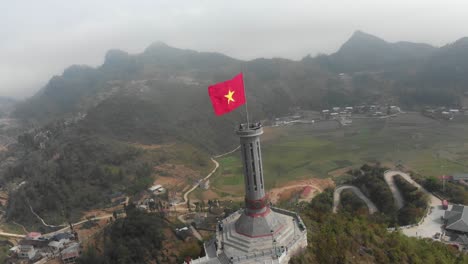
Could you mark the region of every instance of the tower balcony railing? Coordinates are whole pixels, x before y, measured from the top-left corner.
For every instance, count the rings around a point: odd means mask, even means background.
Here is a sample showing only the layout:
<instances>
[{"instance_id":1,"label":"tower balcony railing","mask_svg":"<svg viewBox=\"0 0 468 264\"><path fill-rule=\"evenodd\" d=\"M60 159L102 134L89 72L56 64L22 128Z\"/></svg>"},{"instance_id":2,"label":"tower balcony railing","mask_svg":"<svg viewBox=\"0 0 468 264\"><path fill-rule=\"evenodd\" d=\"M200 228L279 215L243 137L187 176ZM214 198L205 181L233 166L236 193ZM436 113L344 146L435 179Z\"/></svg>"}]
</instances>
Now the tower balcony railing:
<instances>
[{"instance_id":1,"label":"tower balcony railing","mask_svg":"<svg viewBox=\"0 0 468 264\"><path fill-rule=\"evenodd\" d=\"M240 124L237 131L237 135L241 136L254 136L261 135L263 132L262 126L260 122L255 122L257 123L244 124Z\"/></svg>"}]
</instances>

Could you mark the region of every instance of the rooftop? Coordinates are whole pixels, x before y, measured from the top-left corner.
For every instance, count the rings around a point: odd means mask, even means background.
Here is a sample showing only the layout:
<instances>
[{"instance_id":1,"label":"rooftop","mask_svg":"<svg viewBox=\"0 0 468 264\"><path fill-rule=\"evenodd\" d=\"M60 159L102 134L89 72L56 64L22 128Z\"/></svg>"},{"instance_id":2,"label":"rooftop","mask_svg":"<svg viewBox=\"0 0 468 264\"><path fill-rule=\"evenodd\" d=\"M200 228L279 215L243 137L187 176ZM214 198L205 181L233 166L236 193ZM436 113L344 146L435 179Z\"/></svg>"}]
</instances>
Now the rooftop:
<instances>
[{"instance_id":1,"label":"rooftop","mask_svg":"<svg viewBox=\"0 0 468 264\"><path fill-rule=\"evenodd\" d=\"M444 218L446 221L446 229L454 231L463 232L468 232L468 206L458 205L453 205L451 210L447 210L445 213Z\"/></svg>"},{"instance_id":2,"label":"rooftop","mask_svg":"<svg viewBox=\"0 0 468 264\"><path fill-rule=\"evenodd\" d=\"M456 173L452 175L453 179L456 180L468 180L468 173Z\"/></svg>"}]
</instances>

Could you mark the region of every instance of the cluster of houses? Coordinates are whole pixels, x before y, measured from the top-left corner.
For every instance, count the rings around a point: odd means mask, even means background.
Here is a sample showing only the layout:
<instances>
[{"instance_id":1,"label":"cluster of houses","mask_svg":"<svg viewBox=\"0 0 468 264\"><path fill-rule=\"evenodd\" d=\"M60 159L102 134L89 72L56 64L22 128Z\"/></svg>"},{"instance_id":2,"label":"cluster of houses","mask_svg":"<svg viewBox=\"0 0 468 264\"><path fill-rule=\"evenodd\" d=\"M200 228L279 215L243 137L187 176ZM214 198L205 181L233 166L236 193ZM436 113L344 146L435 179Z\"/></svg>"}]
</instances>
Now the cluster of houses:
<instances>
[{"instance_id":1,"label":"cluster of houses","mask_svg":"<svg viewBox=\"0 0 468 264\"><path fill-rule=\"evenodd\" d=\"M16 246L12 247L9 251L9 258L6 262L11 264L22 263L43 263L49 259L60 258L63 263L68 264L75 263L76 259L80 256L81 252L80 242L79 241L76 233L65 232L59 233L49 236L44 236L40 233L36 232L31 232L26 235L24 239L20 240Z\"/></svg>"},{"instance_id":2,"label":"cluster of houses","mask_svg":"<svg viewBox=\"0 0 468 264\"><path fill-rule=\"evenodd\" d=\"M161 212L164 212L168 210L170 206L166 199L160 196L167 193L167 190L163 186L158 184L159 185L154 185L147 189L147 192L141 194L139 198L140 199L136 199L135 206L141 210L148 211L152 211L157 210Z\"/></svg>"},{"instance_id":3,"label":"cluster of houses","mask_svg":"<svg viewBox=\"0 0 468 264\"><path fill-rule=\"evenodd\" d=\"M331 109L326 109L322 110L322 118L326 120L331 119L336 119L339 117L351 117L351 116L353 112L353 107L349 106L341 108L342 107L334 107L330 110Z\"/></svg>"},{"instance_id":4,"label":"cluster of houses","mask_svg":"<svg viewBox=\"0 0 468 264\"><path fill-rule=\"evenodd\" d=\"M312 120L305 120L302 115L295 114L297 115L294 115L282 117L275 118L273 122L272 121L272 126L281 126L297 124L312 124L316 121Z\"/></svg>"},{"instance_id":5,"label":"cluster of houses","mask_svg":"<svg viewBox=\"0 0 468 264\"><path fill-rule=\"evenodd\" d=\"M428 117L436 119L453 120L456 116L461 115L466 112L467 112L468 109L460 109L444 107L439 107L437 108L425 108L423 111L423 115L424 115Z\"/></svg>"},{"instance_id":6,"label":"cluster of houses","mask_svg":"<svg viewBox=\"0 0 468 264\"><path fill-rule=\"evenodd\" d=\"M340 107L336 106L329 109L325 109L321 111L322 119L329 120L329 119L350 118L354 114L363 114L374 117L390 115L401 113L401 109L397 106L391 105L387 106L379 105L360 105L358 106L350 106Z\"/></svg>"}]
</instances>

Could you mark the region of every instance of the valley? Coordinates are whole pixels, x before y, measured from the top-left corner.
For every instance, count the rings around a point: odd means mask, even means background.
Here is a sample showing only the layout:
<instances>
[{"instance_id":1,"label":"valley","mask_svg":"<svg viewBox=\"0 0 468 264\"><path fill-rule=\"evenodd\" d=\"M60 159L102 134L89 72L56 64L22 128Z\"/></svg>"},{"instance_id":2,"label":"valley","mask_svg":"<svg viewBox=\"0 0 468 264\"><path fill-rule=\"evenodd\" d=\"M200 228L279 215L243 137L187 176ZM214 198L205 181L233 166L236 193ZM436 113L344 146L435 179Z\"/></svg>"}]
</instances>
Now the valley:
<instances>
[{"instance_id":1,"label":"valley","mask_svg":"<svg viewBox=\"0 0 468 264\"><path fill-rule=\"evenodd\" d=\"M400 165L425 177L436 177L446 174L451 174L468 170L468 147L465 143L468 139L468 118L462 117L457 121L452 122L434 120L413 112L402 114L388 119L353 119L353 125L342 127L335 121L322 121L336 125L325 125L320 121L314 124L299 124L282 127L271 127L265 128L265 139L263 143L263 156L265 167L265 183L268 189L279 187L286 185L291 181L304 180L315 178L330 178L339 184L345 180L344 176L336 171L358 167L365 163L373 163L378 162L385 166L393 167ZM212 191L218 193L218 197L228 196L233 197L243 189L243 178L239 152L219 159L221 166L218 172L212 177Z\"/></svg>"}]
</instances>

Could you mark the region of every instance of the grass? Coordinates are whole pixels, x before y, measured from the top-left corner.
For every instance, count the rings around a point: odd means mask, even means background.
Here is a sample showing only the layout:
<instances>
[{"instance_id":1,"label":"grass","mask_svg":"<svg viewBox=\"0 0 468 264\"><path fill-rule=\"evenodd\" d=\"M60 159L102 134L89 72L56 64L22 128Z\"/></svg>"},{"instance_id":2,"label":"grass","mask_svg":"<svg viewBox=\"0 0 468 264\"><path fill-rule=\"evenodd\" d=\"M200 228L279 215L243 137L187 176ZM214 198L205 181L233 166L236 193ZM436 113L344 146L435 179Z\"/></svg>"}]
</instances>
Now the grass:
<instances>
[{"instance_id":1,"label":"grass","mask_svg":"<svg viewBox=\"0 0 468 264\"><path fill-rule=\"evenodd\" d=\"M10 222L4 222L0 225L0 229L4 231L5 232L10 233L23 234L25 233L24 229L20 226Z\"/></svg>"},{"instance_id":2,"label":"grass","mask_svg":"<svg viewBox=\"0 0 468 264\"><path fill-rule=\"evenodd\" d=\"M6 244L2 243L0 243L0 263L6 263L6 261L8 257L8 251L10 248L10 246ZM2 241L0 241L0 242L4 242Z\"/></svg>"},{"instance_id":3,"label":"grass","mask_svg":"<svg viewBox=\"0 0 468 264\"><path fill-rule=\"evenodd\" d=\"M360 166L365 162L378 162L395 164L400 163L426 177L459 172L468 172L468 140L468 124L466 120L447 122L432 120L415 113L403 115L393 119L355 119L353 126L324 129L320 128L320 123L312 125L300 125L270 128L265 129L267 141L262 142L263 165L266 188L270 188L281 185L289 181L315 177L322 178L329 177L328 173L337 169L350 166ZM220 159L220 168L212 179L212 188L218 192L235 193L243 190L243 177L239 151Z\"/></svg>"}]
</instances>

